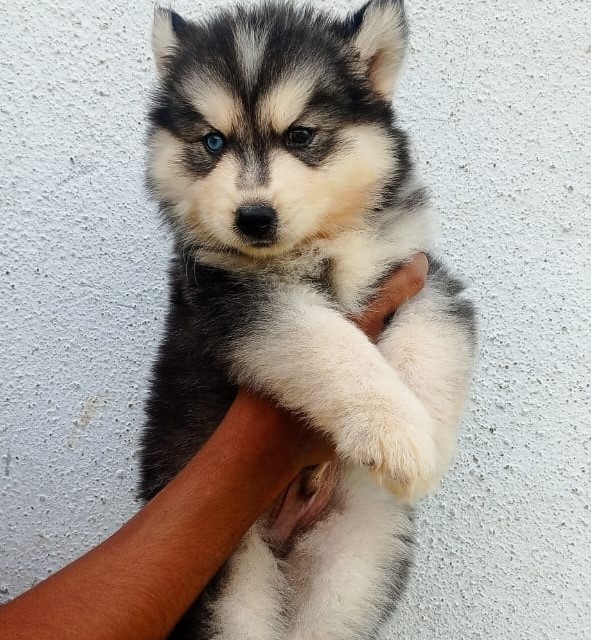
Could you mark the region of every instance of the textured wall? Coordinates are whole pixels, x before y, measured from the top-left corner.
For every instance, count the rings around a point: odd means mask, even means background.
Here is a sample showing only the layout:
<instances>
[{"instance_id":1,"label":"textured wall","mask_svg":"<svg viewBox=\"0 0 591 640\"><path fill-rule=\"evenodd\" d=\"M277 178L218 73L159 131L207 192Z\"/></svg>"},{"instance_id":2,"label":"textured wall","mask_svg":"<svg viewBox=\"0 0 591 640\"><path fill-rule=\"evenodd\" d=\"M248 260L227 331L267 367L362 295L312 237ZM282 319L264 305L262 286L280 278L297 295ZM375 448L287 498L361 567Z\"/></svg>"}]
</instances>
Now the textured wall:
<instances>
[{"instance_id":1,"label":"textured wall","mask_svg":"<svg viewBox=\"0 0 591 640\"><path fill-rule=\"evenodd\" d=\"M413 581L388 635L409 640L583 638L591 616L589 451L590 427L589 319L591 315L590 206L591 5L588 1L410 0L414 42L398 102L402 119L414 135L419 162L442 214L442 252L469 281L481 311L482 343L472 403L465 421L458 460L440 492L420 508L421 544ZM0 11L0 196L2 229L0 235L0 598L9 600L109 534L134 511L135 455L147 374L158 341L165 304L164 274L169 242L142 187L144 110L152 73L148 43L150 3L70 0L11 0ZM207 2L175 2L188 15L198 15ZM346 2L318 2L343 9Z\"/></svg>"}]
</instances>

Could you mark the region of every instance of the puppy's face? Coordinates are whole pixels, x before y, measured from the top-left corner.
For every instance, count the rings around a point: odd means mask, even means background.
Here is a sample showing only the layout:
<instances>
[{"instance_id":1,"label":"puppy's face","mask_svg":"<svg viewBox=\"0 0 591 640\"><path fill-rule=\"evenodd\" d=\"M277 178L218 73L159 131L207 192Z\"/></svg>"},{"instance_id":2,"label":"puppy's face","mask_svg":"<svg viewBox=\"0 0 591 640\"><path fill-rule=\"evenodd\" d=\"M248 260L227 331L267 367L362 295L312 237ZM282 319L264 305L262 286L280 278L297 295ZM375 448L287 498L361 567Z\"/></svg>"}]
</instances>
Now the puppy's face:
<instances>
[{"instance_id":1,"label":"puppy's face","mask_svg":"<svg viewBox=\"0 0 591 640\"><path fill-rule=\"evenodd\" d=\"M291 5L265 5L261 8L221 13L206 25L187 22L171 11L156 9L153 46L160 82L151 113L148 178L151 189L184 241L215 250L229 250L261 257L280 254L314 238L329 237L359 224L367 212L384 205L396 185L397 174L406 158L405 140L393 126L390 99L407 40L402 4L397 0L375 0L345 21L333 20L310 9L295 10Z\"/></svg>"}]
</instances>

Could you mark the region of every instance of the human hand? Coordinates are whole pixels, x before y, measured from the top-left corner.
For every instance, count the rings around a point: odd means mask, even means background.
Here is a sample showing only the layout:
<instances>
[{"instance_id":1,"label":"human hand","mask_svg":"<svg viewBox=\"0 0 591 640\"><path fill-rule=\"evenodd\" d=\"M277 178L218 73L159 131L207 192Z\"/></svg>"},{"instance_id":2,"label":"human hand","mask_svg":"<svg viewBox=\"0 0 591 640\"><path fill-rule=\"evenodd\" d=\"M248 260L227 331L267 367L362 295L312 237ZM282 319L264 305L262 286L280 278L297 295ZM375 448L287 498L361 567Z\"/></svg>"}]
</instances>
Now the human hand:
<instances>
[{"instance_id":1,"label":"human hand","mask_svg":"<svg viewBox=\"0 0 591 640\"><path fill-rule=\"evenodd\" d=\"M427 257L424 253L418 253L408 262L392 273L384 282L380 288L377 295L364 310L360 317L352 319L364 331L370 340L375 341L382 332L387 321L402 304L417 294L425 285L429 265Z\"/></svg>"}]
</instances>

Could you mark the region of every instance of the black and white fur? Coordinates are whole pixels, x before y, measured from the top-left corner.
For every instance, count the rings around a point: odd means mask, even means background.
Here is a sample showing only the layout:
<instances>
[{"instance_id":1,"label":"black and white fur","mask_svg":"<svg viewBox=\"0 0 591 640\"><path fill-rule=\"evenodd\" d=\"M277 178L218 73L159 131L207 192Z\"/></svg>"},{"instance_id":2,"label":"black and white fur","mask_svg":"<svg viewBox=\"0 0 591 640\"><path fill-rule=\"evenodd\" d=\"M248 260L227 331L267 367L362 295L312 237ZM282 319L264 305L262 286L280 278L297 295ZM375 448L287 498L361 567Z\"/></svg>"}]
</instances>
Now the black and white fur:
<instances>
[{"instance_id":1,"label":"black and white fur","mask_svg":"<svg viewBox=\"0 0 591 640\"><path fill-rule=\"evenodd\" d=\"M373 0L345 20L283 3L221 11L204 22L188 22L170 10L156 9L152 42L159 79L150 116L148 183L177 241L171 268L171 298L165 336L155 368L142 451L141 497L151 499L183 466L216 428L241 384L267 393L332 438L345 468L330 513L295 541L281 558L267 541L263 522L256 523L218 577L170 636L176 639L257 640L372 639L401 592L412 555L413 527L409 505L435 486L453 458L457 425L467 392L474 354L475 334L472 305L462 297L462 287L433 256L425 289L401 307L375 346L347 317L361 310L385 275L418 251L432 251L432 216L427 193L415 176L404 133L397 127L390 101L409 37L401 0ZM271 240L252 242L235 227L238 208L259 203L272 207L277 217ZM310 144L293 147L288 136L295 126L314 131ZM212 132L223 137L225 146L221 154L208 152L203 139Z\"/></svg>"}]
</instances>

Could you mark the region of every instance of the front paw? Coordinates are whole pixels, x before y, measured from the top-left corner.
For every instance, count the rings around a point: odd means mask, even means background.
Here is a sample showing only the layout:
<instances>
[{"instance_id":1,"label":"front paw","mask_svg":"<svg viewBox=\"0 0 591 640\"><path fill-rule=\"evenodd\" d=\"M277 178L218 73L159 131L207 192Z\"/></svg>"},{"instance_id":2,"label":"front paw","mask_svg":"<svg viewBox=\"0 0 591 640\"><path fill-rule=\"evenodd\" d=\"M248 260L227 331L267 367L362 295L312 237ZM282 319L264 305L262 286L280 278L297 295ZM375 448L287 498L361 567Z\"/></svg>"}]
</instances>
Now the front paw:
<instances>
[{"instance_id":1,"label":"front paw","mask_svg":"<svg viewBox=\"0 0 591 640\"><path fill-rule=\"evenodd\" d=\"M370 467L372 474L380 484L405 501L412 502L429 491L438 480L438 453L434 438L434 426L431 417L415 397L405 399L404 404L376 401L362 414L350 417L337 440L337 451L357 464Z\"/></svg>"}]
</instances>

